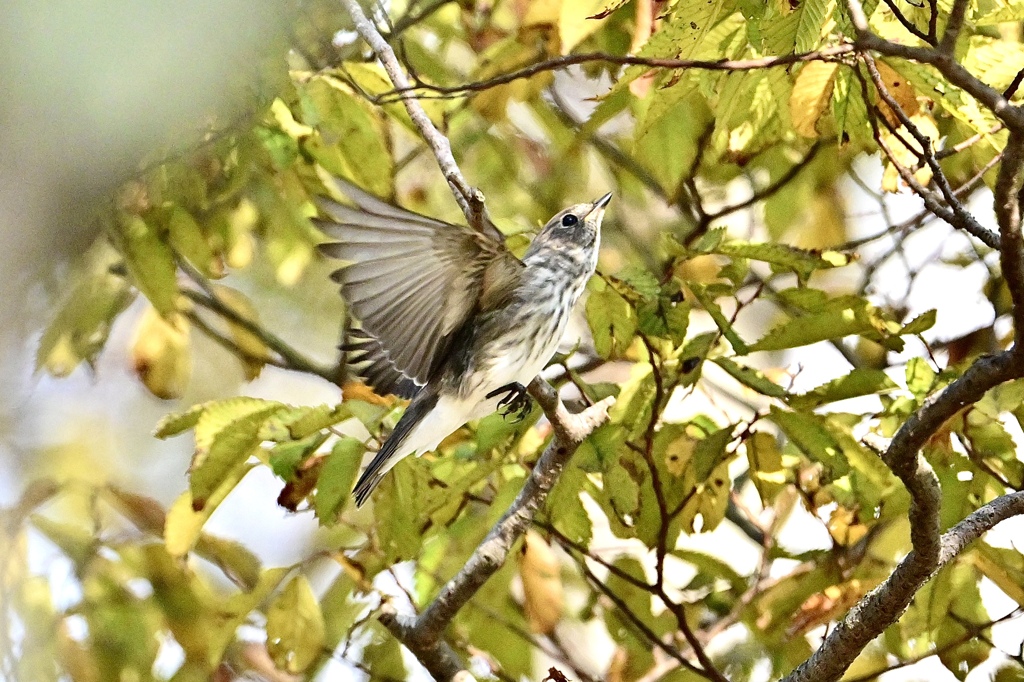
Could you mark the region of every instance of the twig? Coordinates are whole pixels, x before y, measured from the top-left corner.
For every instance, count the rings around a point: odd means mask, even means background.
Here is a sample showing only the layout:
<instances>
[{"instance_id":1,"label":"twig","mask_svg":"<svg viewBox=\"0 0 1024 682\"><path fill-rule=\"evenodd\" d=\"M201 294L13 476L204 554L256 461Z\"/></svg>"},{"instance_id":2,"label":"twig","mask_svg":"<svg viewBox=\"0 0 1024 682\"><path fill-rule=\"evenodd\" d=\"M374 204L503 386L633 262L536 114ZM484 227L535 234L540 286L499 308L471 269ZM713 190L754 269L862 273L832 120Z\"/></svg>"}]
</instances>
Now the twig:
<instances>
[{"instance_id":1,"label":"twig","mask_svg":"<svg viewBox=\"0 0 1024 682\"><path fill-rule=\"evenodd\" d=\"M215 295L207 295L187 288L182 290L182 294L195 303L216 314L233 324L237 325L255 336L282 359L278 361L257 357L239 350L236 343L231 350L252 360L263 361L283 368L315 375L335 384L337 378L336 368L319 364L307 358L281 339L258 324L241 315L218 299ZM208 325L203 324L199 327L214 340L220 343L227 337L218 334ZM190 318L194 322L200 319L193 314Z\"/></svg>"},{"instance_id":2,"label":"twig","mask_svg":"<svg viewBox=\"0 0 1024 682\"><path fill-rule=\"evenodd\" d=\"M391 80L411 119L433 152L438 164L470 226L478 230L485 230L484 198L481 192L468 184L456 162L449 141L433 124L420 104L411 93L413 89L393 50L374 25L366 16L356 0L341 0L353 21L357 32L366 41L377 56Z\"/></svg>"},{"instance_id":3,"label":"twig","mask_svg":"<svg viewBox=\"0 0 1024 682\"><path fill-rule=\"evenodd\" d=\"M609 397L577 414L568 413L554 389L542 379L537 378L529 386L530 393L542 408L552 425L554 437L540 457L515 501L491 530L464 566L445 586L423 613L414 620L393 614L384 614L381 619L398 640L410 649L435 677L442 680L451 679L462 667L455 654L443 639L443 633L456 614L503 564L515 543L530 526L537 511L543 504L565 466L581 442L607 419L607 411L614 399Z\"/></svg>"},{"instance_id":4,"label":"twig","mask_svg":"<svg viewBox=\"0 0 1024 682\"><path fill-rule=\"evenodd\" d=\"M714 71L747 71L786 66L813 61L833 61L840 60L854 51L851 44L842 44L810 52L744 59L700 60L642 57L630 55L614 55L606 53L591 53L571 54L537 62L521 68L480 81L453 86L442 86L424 83L413 86L406 82L403 86L396 83L395 90L377 95L382 101L391 101L390 98L398 97L404 100L423 98L427 92L437 95L454 96L483 91L545 72L559 70L575 65L598 62L626 66L643 66L661 69L692 69ZM354 0L343 0L347 3Z\"/></svg>"}]
</instances>

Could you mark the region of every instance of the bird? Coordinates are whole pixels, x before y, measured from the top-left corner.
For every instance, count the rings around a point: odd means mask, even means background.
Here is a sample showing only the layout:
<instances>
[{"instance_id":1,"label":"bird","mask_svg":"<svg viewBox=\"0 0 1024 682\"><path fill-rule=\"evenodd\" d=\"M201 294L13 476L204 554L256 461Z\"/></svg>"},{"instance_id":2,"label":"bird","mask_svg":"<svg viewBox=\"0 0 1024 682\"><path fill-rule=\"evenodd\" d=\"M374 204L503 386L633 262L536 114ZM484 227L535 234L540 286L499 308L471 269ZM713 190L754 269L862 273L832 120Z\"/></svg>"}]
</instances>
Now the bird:
<instances>
[{"instance_id":1,"label":"bird","mask_svg":"<svg viewBox=\"0 0 1024 682\"><path fill-rule=\"evenodd\" d=\"M360 508L391 469L406 456L434 451L442 440L464 424L497 411L520 419L532 406L525 387L542 371L557 349L572 310L597 266L601 225L611 192L592 202L572 205L556 213L538 233L520 260L506 247L503 235L488 219L477 229L427 217L389 203L340 178L329 177L335 194L350 200L351 206L326 197L316 197L320 215L313 222L332 240L319 246L324 255L345 262L330 277L339 284L353 323L344 347L350 364L372 389L412 400L359 479L352 492Z\"/></svg>"}]
</instances>

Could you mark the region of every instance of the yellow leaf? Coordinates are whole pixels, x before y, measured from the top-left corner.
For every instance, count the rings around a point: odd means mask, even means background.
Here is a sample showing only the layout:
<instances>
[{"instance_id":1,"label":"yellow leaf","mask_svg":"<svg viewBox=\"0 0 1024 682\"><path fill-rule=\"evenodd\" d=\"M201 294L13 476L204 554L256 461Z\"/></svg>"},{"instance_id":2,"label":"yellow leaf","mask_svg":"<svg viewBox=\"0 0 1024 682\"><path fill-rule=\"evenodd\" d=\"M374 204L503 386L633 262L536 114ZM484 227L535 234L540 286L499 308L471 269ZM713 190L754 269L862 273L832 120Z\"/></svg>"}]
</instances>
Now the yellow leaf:
<instances>
[{"instance_id":1,"label":"yellow leaf","mask_svg":"<svg viewBox=\"0 0 1024 682\"><path fill-rule=\"evenodd\" d=\"M908 117L913 117L919 110L916 90L906 78L883 62L879 61L876 67L889 95ZM891 110L885 101L880 101L880 107L883 114L891 125L895 127L900 125L900 121L895 112Z\"/></svg>"},{"instance_id":2,"label":"yellow leaf","mask_svg":"<svg viewBox=\"0 0 1024 682\"><path fill-rule=\"evenodd\" d=\"M602 10L606 4L606 0L574 0L570 2L562 2L558 22L559 33L562 54L568 54L580 43L601 27L605 19L591 18Z\"/></svg>"},{"instance_id":3,"label":"yellow leaf","mask_svg":"<svg viewBox=\"0 0 1024 682\"><path fill-rule=\"evenodd\" d=\"M280 98L274 100L271 106L271 112L283 132L296 139L308 136L314 133L314 129L309 126L298 123L289 108Z\"/></svg>"},{"instance_id":4,"label":"yellow leaf","mask_svg":"<svg viewBox=\"0 0 1024 682\"><path fill-rule=\"evenodd\" d=\"M230 471L218 487L207 499L201 511L194 511L191 491L186 491L173 503L166 515L163 533L166 550L172 556L178 558L185 556L194 546L200 535L204 524L230 492L253 466L243 463Z\"/></svg>"},{"instance_id":5,"label":"yellow leaf","mask_svg":"<svg viewBox=\"0 0 1024 682\"><path fill-rule=\"evenodd\" d=\"M562 617L564 608L564 600L559 563L551 548L539 534L530 530L525 537L522 551L519 557L519 569L524 591L526 616L533 632L548 635L552 633Z\"/></svg>"},{"instance_id":6,"label":"yellow leaf","mask_svg":"<svg viewBox=\"0 0 1024 682\"><path fill-rule=\"evenodd\" d=\"M818 137L817 124L821 116L828 109L838 64L826 62L809 62L800 72L794 84L789 103L794 127L797 133L805 137L812 138Z\"/></svg>"},{"instance_id":7,"label":"yellow leaf","mask_svg":"<svg viewBox=\"0 0 1024 682\"><path fill-rule=\"evenodd\" d=\"M267 649L277 667L291 673L301 673L322 655L325 641L325 622L318 602L306 577L298 574L293 578L269 607L267 615Z\"/></svg>"},{"instance_id":8,"label":"yellow leaf","mask_svg":"<svg viewBox=\"0 0 1024 682\"><path fill-rule=\"evenodd\" d=\"M140 379L151 393L163 399L172 399L181 397L191 377L192 361L189 340L189 325L184 316L174 313L168 318L162 317L153 306L146 309L136 328L132 349L133 366Z\"/></svg>"}]
</instances>

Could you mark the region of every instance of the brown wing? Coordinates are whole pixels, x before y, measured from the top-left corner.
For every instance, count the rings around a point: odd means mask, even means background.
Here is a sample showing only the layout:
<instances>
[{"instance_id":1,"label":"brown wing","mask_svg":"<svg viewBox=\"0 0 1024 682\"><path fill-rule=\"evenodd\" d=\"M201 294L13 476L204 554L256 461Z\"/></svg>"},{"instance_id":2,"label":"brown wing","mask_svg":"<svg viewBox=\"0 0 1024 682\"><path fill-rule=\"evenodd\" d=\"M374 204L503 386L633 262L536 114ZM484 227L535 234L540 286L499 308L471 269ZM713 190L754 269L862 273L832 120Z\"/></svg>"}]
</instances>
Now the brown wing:
<instances>
[{"instance_id":1,"label":"brown wing","mask_svg":"<svg viewBox=\"0 0 1024 682\"><path fill-rule=\"evenodd\" d=\"M325 219L314 221L324 232L340 241L320 246L324 254L349 262L333 275L342 284L342 293L363 329L376 340L397 372L421 385L426 382L439 359L443 357L453 334L483 302L493 306L503 290L508 290L524 266L498 240L472 230L422 216L391 205L343 181L335 179L337 191L355 202L357 209L325 198L318 201Z\"/></svg>"}]
</instances>

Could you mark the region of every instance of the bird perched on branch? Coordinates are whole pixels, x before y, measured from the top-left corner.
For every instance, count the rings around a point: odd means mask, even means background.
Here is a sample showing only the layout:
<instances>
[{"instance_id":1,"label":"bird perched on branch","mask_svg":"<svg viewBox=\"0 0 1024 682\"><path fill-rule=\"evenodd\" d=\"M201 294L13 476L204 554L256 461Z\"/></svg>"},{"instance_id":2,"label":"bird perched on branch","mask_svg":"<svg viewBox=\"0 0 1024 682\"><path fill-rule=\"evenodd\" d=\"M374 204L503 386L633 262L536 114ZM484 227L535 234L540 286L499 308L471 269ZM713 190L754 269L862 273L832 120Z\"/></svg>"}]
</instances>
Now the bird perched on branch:
<instances>
[{"instance_id":1,"label":"bird perched on branch","mask_svg":"<svg viewBox=\"0 0 1024 682\"><path fill-rule=\"evenodd\" d=\"M325 198L318 201L324 217L315 224L339 242L320 245L326 255L348 262L331 277L341 284L341 292L358 324L346 347L364 379L377 390L413 399L400 421L361 476L353 492L360 507L391 468L408 454L429 452L463 424L501 409L506 416L526 413L531 403L525 387L537 376L556 351L572 309L596 267L602 218L611 193L593 202L570 206L551 218L520 260L505 247L503 235L490 223L479 230L439 221L393 206L343 181L334 179L335 189L355 205L349 206Z\"/></svg>"}]
</instances>

